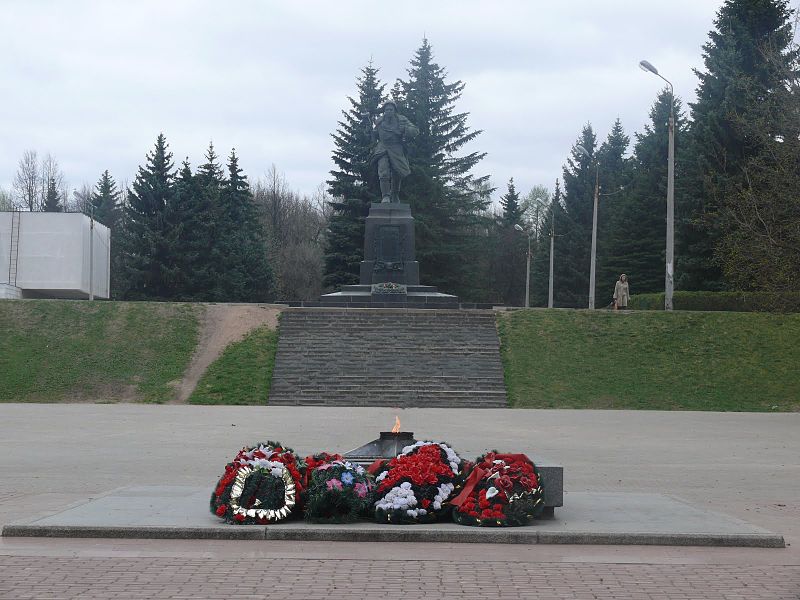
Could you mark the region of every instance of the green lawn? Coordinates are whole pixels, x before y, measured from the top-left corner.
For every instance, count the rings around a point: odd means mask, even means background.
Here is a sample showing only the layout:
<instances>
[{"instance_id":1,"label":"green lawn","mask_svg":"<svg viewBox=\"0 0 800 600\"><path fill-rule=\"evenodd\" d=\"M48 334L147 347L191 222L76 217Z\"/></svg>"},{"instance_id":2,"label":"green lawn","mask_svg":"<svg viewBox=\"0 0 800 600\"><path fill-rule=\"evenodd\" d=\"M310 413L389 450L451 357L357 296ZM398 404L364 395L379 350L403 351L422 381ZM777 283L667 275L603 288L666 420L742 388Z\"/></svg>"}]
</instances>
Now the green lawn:
<instances>
[{"instance_id":1,"label":"green lawn","mask_svg":"<svg viewBox=\"0 0 800 600\"><path fill-rule=\"evenodd\" d=\"M190 404L266 405L271 382L278 337L277 331L266 327L261 327L252 332L242 340L227 347L223 353L206 371L189 400Z\"/></svg>"},{"instance_id":2,"label":"green lawn","mask_svg":"<svg viewBox=\"0 0 800 600\"><path fill-rule=\"evenodd\" d=\"M150 402L163 402L171 399L174 387L169 383L179 381L197 344L199 305L172 303L95 302L56 300L35 300L13 301L0 301L0 402L118 401L123 399Z\"/></svg>"},{"instance_id":3,"label":"green lawn","mask_svg":"<svg viewBox=\"0 0 800 600\"><path fill-rule=\"evenodd\" d=\"M505 376L511 406L531 408L593 408L732 411L800 411L800 314L677 312L631 312L552 310L521 310L501 314L498 319Z\"/></svg>"}]
</instances>

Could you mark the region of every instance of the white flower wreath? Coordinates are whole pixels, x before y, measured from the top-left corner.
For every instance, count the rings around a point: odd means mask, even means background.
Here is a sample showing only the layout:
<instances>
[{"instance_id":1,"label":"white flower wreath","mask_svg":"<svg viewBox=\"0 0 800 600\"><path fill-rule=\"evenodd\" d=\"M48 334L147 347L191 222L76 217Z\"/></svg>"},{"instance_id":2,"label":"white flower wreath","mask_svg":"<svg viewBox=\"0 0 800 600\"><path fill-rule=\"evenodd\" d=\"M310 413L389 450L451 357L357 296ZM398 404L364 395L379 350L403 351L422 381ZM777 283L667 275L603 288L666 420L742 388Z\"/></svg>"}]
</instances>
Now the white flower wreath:
<instances>
[{"instance_id":1,"label":"white flower wreath","mask_svg":"<svg viewBox=\"0 0 800 600\"><path fill-rule=\"evenodd\" d=\"M278 521L284 519L290 514L296 503L296 495L295 484L290 472L282 463L257 459L247 463L262 462L267 464L263 466L243 466L238 472L231 489L229 505L234 515L240 514L246 517L264 519L271 521ZM241 506L239 502L248 478L257 471L263 474L282 479L285 487L284 504L280 509L268 509L255 507L248 509ZM256 506L261 503L257 499Z\"/></svg>"}]
</instances>

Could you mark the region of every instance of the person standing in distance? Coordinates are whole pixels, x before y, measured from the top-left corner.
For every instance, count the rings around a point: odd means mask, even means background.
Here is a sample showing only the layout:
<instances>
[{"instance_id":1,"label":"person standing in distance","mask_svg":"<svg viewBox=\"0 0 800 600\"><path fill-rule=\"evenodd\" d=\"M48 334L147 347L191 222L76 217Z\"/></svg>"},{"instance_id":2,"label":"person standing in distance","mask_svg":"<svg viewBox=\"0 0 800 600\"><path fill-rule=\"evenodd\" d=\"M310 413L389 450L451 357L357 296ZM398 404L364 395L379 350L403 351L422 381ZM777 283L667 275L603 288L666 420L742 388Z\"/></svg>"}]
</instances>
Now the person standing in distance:
<instances>
[{"instance_id":1,"label":"person standing in distance","mask_svg":"<svg viewBox=\"0 0 800 600\"><path fill-rule=\"evenodd\" d=\"M620 276L618 281L616 282L613 297L615 310L621 309L624 310L628 308L629 298L630 300L629 286L626 274L622 273Z\"/></svg>"}]
</instances>

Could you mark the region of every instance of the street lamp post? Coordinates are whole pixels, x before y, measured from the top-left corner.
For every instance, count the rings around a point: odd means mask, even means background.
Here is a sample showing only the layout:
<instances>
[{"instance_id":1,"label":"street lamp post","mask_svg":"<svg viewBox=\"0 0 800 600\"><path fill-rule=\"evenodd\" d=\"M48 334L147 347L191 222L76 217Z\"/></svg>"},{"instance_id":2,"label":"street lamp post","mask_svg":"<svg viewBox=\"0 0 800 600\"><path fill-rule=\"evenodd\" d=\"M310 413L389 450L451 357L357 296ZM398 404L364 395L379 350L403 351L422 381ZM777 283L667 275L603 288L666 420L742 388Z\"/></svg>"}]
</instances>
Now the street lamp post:
<instances>
[{"instance_id":1,"label":"street lamp post","mask_svg":"<svg viewBox=\"0 0 800 600\"><path fill-rule=\"evenodd\" d=\"M517 223L514 226L516 230L526 234L528 240L528 244L526 268L526 277L525 300L525 308L529 308L530 275L531 251L531 238L533 234L532 232L525 229Z\"/></svg>"},{"instance_id":2,"label":"street lamp post","mask_svg":"<svg viewBox=\"0 0 800 600\"><path fill-rule=\"evenodd\" d=\"M554 257L554 239L555 235L554 230L554 225L555 215L554 212L551 216L550 248L549 263L549 277L548 300L548 308L553 308L553 299L554 279L553 275Z\"/></svg>"},{"instance_id":3,"label":"street lamp post","mask_svg":"<svg viewBox=\"0 0 800 600\"><path fill-rule=\"evenodd\" d=\"M597 233L597 220L599 196L599 162L595 161L596 171L596 177L594 195L592 230L591 251L590 272L589 295L589 309L595 309L595 292L596 270L596 255ZM576 149L591 160L593 158L586 149L581 145L577 145Z\"/></svg>"},{"instance_id":4,"label":"street lamp post","mask_svg":"<svg viewBox=\"0 0 800 600\"><path fill-rule=\"evenodd\" d=\"M661 75L655 67L645 59L638 64L642 70L650 72L662 79L669 85L670 93L670 113L668 127L668 171L667 194L667 228L665 274L665 310L673 310L674 270L674 132L674 89L672 83Z\"/></svg>"}]
</instances>

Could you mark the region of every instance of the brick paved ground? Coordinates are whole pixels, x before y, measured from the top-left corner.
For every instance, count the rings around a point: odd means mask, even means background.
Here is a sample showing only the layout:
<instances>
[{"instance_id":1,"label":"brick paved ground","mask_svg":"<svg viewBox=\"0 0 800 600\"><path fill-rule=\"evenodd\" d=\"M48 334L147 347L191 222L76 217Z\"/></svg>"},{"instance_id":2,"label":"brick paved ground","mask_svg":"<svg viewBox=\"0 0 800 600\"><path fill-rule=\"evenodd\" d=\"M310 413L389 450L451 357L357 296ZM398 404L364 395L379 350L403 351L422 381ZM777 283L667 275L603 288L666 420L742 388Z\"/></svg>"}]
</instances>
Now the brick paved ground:
<instances>
[{"instance_id":1,"label":"brick paved ground","mask_svg":"<svg viewBox=\"0 0 800 600\"><path fill-rule=\"evenodd\" d=\"M673 599L677 600L800 599L800 566L777 566L502 562L484 561L440 560L298 559L225 559L158 557L134 558L88 558L1 556L0 561L0 597L19 600L44 598L217 599L291 598L302 599L356 598L409 599L419 598L500 599Z\"/></svg>"}]
</instances>

